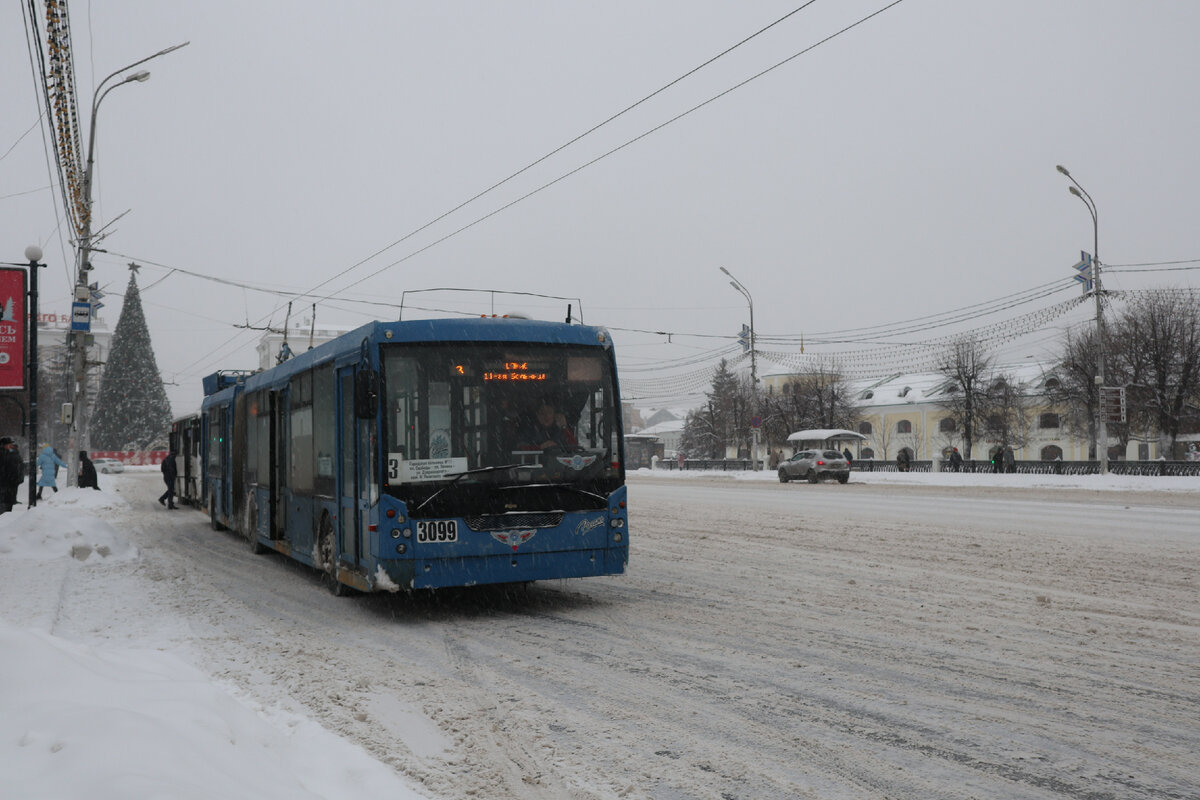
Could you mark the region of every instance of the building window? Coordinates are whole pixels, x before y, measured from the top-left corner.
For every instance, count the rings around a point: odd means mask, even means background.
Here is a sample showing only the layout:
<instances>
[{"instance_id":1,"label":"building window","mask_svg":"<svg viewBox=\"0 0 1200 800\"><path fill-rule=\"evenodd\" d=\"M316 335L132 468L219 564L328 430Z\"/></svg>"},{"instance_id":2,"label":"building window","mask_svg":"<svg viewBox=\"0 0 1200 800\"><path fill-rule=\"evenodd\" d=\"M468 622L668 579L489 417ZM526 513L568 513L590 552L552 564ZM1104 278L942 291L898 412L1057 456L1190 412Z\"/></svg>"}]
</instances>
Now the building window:
<instances>
[{"instance_id":1,"label":"building window","mask_svg":"<svg viewBox=\"0 0 1200 800\"><path fill-rule=\"evenodd\" d=\"M1058 414L1049 412L1039 415L1039 428L1044 429L1058 429L1060 426L1060 419Z\"/></svg>"},{"instance_id":2,"label":"building window","mask_svg":"<svg viewBox=\"0 0 1200 800\"><path fill-rule=\"evenodd\" d=\"M908 434L912 433L912 424L910 420L905 419L897 422L896 427L896 432L900 434Z\"/></svg>"},{"instance_id":3,"label":"building window","mask_svg":"<svg viewBox=\"0 0 1200 800\"><path fill-rule=\"evenodd\" d=\"M1063 452L1061 448L1055 445L1047 445L1041 449L1040 457L1042 461L1052 461L1061 460Z\"/></svg>"},{"instance_id":4,"label":"building window","mask_svg":"<svg viewBox=\"0 0 1200 800\"><path fill-rule=\"evenodd\" d=\"M861 422L858 427L858 432L863 435L868 436L872 435L873 431L872 423L868 422Z\"/></svg>"},{"instance_id":5,"label":"building window","mask_svg":"<svg viewBox=\"0 0 1200 800\"><path fill-rule=\"evenodd\" d=\"M957 424L955 419L951 417L944 417L939 422L939 431L942 433L954 433L957 429Z\"/></svg>"},{"instance_id":6,"label":"building window","mask_svg":"<svg viewBox=\"0 0 1200 800\"><path fill-rule=\"evenodd\" d=\"M860 459L873 459L875 455L873 449L874 448L866 447L861 450L860 455Z\"/></svg>"}]
</instances>

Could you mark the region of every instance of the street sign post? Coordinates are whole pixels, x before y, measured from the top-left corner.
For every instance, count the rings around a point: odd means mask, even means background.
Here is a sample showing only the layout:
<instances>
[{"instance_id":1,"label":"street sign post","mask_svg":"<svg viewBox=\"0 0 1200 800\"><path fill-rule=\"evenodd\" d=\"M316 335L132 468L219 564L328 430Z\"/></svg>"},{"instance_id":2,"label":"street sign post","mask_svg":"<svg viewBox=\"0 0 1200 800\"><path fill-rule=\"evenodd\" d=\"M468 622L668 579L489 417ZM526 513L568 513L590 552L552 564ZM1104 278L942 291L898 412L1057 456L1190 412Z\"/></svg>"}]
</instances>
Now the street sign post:
<instances>
[{"instance_id":1,"label":"street sign post","mask_svg":"<svg viewBox=\"0 0 1200 800\"><path fill-rule=\"evenodd\" d=\"M1072 266L1079 273L1074 276L1074 280L1082 284L1084 295L1092 291L1094 285L1093 270L1093 256L1085 251L1080 251L1081 260Z\"/></svg>"},{"instance_id":2,"label":"street sign post","mask_svg":"<svg viewBox=\"0 0 1200 800\"><path fill-rule=\"evenodd\" d=\"M1100 387L1100 398L1101 416L1106 423L1123 423L1127 421L1125 387Z\"/></svg>"},{"instance_id":3,"label":"street sign post","mask_svg":"<svg viewBox=\"0 0 1200 800\"><path fill-rule=\"evenodd\" d=\"M76 332L90 332L91 312L92 308L90 302L72 302L72 310L71 331Z\"/></svg>"}]
</instances>

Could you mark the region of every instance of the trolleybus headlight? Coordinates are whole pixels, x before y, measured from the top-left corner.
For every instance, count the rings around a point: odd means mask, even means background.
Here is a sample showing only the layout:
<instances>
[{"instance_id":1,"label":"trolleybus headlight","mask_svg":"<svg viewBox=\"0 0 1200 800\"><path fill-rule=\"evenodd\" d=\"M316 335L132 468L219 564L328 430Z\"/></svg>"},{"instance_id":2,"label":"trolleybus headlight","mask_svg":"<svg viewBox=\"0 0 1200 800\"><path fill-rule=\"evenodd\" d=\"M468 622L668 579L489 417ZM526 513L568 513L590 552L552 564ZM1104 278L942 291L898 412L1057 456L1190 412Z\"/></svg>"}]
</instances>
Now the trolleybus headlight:
<instances>
[{"instance_id":1,"label":"trolleybus headlight","mask_svg":"<svg viewBox=\"0 0 1200 800\"><path fill-rule=\"evenodd\" d=\"M621 542L623 538L622 534L618 532L619 533L615 533L613 538L614 542L620 543Z\"/></svg>"},{"instance_id":2,"label":"trolleybus headlight","mask_svg":"<svg viewBox=\"0 0 1200 800\"><path fill-rule=\"evenodd\" d=\"M620 528L624 527L625 523L624 519L620 518L613 518L610 522L610 526L614 528Z\"/></svg>"},{"instance_id":3,"label":"trolleybus headlight","mask_svg":"<svg viewBox=\"0 0 1200 800\"><path fill-rule=\"evenodd\" d=\"M390 534L392 538L397 539L401 537L402 533L401 529L397 528L392 528Z\"/></svg>"},{"instance_id":4,"label":"trolleybus headlight","mask_svg":"<svg viewBox=\"0 0 1200 800\"><path fill-rule=\"evenodd\" d=\"M396 546L396 553L403 555L407 550L407 545L404 543L398 543Z\"/></svg>"}]
</instances>

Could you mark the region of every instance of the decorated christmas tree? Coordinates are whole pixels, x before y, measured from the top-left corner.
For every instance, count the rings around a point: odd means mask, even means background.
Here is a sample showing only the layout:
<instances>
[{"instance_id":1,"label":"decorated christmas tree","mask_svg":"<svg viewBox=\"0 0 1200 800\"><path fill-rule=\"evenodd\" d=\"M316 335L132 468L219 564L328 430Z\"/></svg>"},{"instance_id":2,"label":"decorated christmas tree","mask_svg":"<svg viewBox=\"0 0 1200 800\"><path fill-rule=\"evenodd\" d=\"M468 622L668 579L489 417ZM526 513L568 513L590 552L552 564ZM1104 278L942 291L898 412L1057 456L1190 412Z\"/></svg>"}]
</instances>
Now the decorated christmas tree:
<instances>
[{"instance_id":1,"label":"decorated christmas tree","mask_svg":"<svg viewBox=\"0 0 1200 800\"><path fill-rule=\"evenodd\" d=\"M165 445L172 419L170 406L152 348L136 281L136 265L130 264L131 272L120 316L112 340L91 422L91 446L97 450L145 450Z\"/></svg>"}]
</instances>

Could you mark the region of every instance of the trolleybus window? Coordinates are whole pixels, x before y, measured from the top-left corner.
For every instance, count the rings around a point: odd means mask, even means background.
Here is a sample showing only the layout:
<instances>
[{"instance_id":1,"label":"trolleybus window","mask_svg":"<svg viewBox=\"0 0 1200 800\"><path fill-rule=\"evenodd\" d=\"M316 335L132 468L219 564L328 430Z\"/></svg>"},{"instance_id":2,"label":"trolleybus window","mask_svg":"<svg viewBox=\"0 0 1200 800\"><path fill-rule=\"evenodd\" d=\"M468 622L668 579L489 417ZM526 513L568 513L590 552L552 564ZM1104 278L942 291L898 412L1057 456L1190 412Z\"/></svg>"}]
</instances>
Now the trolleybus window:
<instances>
[{"instance_id":1,"label":"trolleybus window","mask_svg":"<svg viewBox=\"0 0 1200 800\"><path fill-rule=\"evenodd\" d=\"M484 347L474 342L467 346L388 347L383 355L386 484L394 491L409 486L408 496L418 496L450 481L472 483L580 484L612 480L619 475L614 380L607 352L582 347L526 345Z\"/></svg>"}]
</instances>

